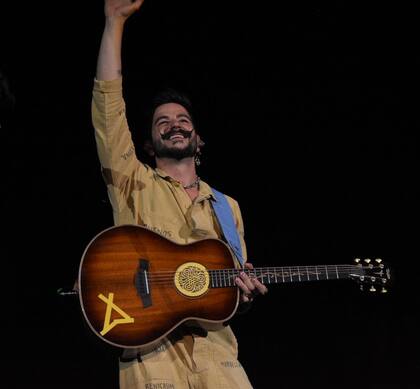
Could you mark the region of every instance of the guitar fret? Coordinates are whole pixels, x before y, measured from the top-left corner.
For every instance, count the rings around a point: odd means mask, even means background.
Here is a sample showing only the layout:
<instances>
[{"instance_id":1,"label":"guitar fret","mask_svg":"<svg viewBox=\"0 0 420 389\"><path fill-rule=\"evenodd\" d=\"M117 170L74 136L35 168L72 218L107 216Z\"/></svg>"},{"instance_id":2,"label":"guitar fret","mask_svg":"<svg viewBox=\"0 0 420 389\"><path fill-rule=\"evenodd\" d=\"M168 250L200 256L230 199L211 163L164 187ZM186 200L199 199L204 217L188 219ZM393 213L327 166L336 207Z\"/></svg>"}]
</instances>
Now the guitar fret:
<instances>
[{"instance_id":1,"label":"guitar fret","mask_svg":"<svg viewBox=\"0 0 420 389\"><path fill-rule=\"evenodd\" d=\"M325 267L326 275L326 279L328 280L329 279L327 266L323 266Z\"/></svg>"},{"instance_id":2,"label":"guitar fret","mask_svg":"<svg viewBox=\"0 0 420 389\"><path fill-rule=\"evenodd\" d=\"M293 282L293 278L292 274L291 267L289 267L289 271L290 281Z\"/></svg>"},{"instance_id":3,"label":"guitar fret","mask_svg":"<svg viewBox=\"0 0 420 389\"><path fill-rule=\"evenodd\" d=\"M337 266L335 266L337 279L339 279L340 278L338 272Z\"/></svg>"},{"instance_id":4,"label":"guitar fret","mask_svg":"<svg viewBox=\"0 0 420 389\"><path fill-rule=\"evenodd\" d=\"M296 268L298 269L298 278L300 282L301 280L300 267Z\"/></svg>"},{"instance_id":5,"label":"guitar fret","mask_svg":"<svg viewBox=\"0 0 420 389\"><path fill-rule=\"evenodd\" d=\"M309 270L308 272L308 268L306 265L305 269L306 267L307 279L309 281L310 281Z\"/></svg>"}]
</instances>

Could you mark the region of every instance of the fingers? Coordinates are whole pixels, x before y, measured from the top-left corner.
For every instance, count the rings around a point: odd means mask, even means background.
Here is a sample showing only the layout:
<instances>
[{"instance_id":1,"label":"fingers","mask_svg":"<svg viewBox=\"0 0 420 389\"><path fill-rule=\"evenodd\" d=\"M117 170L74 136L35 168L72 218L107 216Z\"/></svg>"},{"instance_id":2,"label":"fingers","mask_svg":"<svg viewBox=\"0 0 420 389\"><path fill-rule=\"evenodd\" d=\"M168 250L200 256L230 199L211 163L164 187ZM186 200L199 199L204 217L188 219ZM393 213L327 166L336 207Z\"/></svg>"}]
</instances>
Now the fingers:
<instances>
[{"instance_id":1,"label":"fingers","mask_svg":"<svg viewBox=\"0 0 420 389\"><path fill-rule=\"evenodd\" d=\"M250 277L243 273L244 274L246 278L250 279L250 280L254 287L252 290L254 291L255 289L256 288L260 294L266 294L268 291L267 287L259 281L259 280L256 276L256 275ZM246 261L245 266L246 268L250 269L254 269L253 265L251 263L247 262Z\"/></svg>"},{"instance_id":2,"label":"fingers","mask_svg":"<svg viewBox=\"0 0 420 389\"><path fill-rule=\"evenodd\" d=\"M134 1L129 5L125 7L121 8L121 14L126 17L128 17L130 16L137 11L138 11L142 4L143 4L144 0L138 0Z\"/></svg>"},{"instance_id":3,"label":"fingers","mask_svg":"<svg viewBox=\"0 0 420 389\"><path fill-rule=\"evenodd\" d=\"M109 0L105 2L105 15L109 18L117 18L122 17L124 20L131 16L134 12L138 11L143 4L144 0L117 0L113 1Z\"/></svg>"},{"instance_id":4,"label":"fingers","mask_svg":"<svg viewBox=\"0 0 420 389\"><path fill-rule=\"evenodd\" d=\"M240 272L239 277L237 277L235 281L238 286L242 292L242 301L247 302L252 301L254 297L260 294L267 294L268 290L265 285L260 282L256 276L249 276L244 272ZM246 262L245 267L249 269L253 269L252 264Z\"/></svg>"},{"instance_id":5,"label":"fingers","mask_svg":"<svg viewBox=\"0 0 420 389\"><path fill-rule=\"evenodd\" d=\"M245 296L252 296L252 292L245 283L240 277L237 277L235 281L238 286L241 290Z\"/></svg>"},{"instance_id":6,"label":"fingers","mask_svg":"<svg viewBox=\"0 0 420 389\"><path fill-rule=\"evenodd\" d=\"M144 0L137 0L132 2L132 8L134 11L138 10L141 6L143 4Z\"/></svg>"}]
</instances>

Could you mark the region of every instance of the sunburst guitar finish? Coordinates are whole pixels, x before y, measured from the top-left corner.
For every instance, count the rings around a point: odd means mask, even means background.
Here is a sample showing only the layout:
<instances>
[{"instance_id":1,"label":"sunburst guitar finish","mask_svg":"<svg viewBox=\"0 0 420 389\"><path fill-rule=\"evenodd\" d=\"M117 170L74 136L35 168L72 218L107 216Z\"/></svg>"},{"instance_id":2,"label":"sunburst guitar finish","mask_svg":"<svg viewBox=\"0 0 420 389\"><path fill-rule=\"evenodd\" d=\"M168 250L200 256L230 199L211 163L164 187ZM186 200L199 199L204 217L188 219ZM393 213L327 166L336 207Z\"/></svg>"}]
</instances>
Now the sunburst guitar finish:
<instances>
[{"instance_id":1,"label":"sunburst guitar finish","mask_svg":"<svg viewBox=\"0 0 420 389\"><path fill-rule=\"evenodd\" d=\"M141 226L128 225L109 228L102 232L93 239L87 247L83 255L79 271L79 296L84 317L92 331L105 341L115 346L128 348L147 346L161 339L182 323L191 319L218 323L228 320L234 313L238 305L239 293L237 288L222 287L217 274L228 268L235 268L235 261L229 248L223 241L216 239L208 239L185 245L179 245ZM234 287L233 276L230 284Z\"/></svg>"}]
</instances>

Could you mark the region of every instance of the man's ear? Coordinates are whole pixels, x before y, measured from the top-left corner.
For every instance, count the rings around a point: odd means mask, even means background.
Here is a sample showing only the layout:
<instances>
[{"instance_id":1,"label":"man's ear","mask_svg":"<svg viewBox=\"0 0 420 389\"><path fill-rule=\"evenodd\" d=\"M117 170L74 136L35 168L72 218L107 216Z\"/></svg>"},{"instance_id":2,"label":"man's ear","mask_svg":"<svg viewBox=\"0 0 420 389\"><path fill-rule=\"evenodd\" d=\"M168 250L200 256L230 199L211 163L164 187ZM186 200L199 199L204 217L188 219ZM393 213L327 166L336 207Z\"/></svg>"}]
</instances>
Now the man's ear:
<instances>
[{"instance_id":1,"label":"man's ear","mask_svg":"<svg viewBox=\"0 0 420 389\"><path fill-rule=\"evenodd\" d=\"M197 134L197 138L198 142L197 141L198 148L197 146L197 151L201 151L201 148L204 147L205 143L204 142L200 136L200 135Z\"/></svg>"},{"instance_id":2,"label":"man's ear","mask_svg":"<svg viewBox=\"0 0 420 389\"><path fill-rule=\"evenodd\" d=\"M148 140L145 141L144 145L144 149L146 152L150 157L154 157L155 155L154 149L153 148L152 141L148 139Z\"/></svg>"}]
</instances>

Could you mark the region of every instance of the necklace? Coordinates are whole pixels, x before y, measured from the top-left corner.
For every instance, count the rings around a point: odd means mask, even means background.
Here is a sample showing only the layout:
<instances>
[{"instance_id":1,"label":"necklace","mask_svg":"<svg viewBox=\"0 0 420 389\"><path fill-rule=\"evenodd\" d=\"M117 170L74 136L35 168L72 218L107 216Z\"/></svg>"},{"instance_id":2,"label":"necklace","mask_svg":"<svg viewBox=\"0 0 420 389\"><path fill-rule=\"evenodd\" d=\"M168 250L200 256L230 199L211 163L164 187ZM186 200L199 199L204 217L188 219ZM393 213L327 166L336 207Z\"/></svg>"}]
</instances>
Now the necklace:
<instances>
[{"instance_id":1,"label":"necklace","mask_svg":"<svg viewBox=\"0 0 420 389\"><path fill-rule=\"evenodd\" d=\"M182 187L185 189L189 189L193 188L197 186L197 188L200 182L200 177L197 176L196 180L192 183Z\"/></svg>"}]
</instances>

